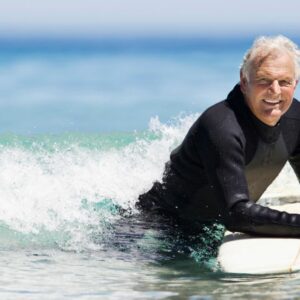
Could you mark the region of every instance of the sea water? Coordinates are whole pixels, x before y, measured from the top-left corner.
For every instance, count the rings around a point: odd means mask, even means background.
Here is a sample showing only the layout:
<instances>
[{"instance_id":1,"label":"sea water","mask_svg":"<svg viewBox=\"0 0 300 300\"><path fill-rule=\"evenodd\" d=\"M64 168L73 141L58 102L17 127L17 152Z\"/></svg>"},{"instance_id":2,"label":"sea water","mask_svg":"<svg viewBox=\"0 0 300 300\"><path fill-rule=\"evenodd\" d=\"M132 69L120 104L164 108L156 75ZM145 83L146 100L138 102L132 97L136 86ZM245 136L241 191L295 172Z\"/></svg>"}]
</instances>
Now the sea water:
<instances>
[{"instance_id":1,"label":"sea water","mask_svg":"<svg viewBox=\"0 0 300 300\"><path fill-rule=\"evenodd\" d=\"M251 45L248 40L222 41L181 40L82 41L63 42L42 40L29 42L3 41L0 45L0 269L0 299L261 299L294 299L300 297L300 275L249 276L224 274L216 262L210 240L221 240L223 228L217 225L206 229L195 245L185 243L177 236L170 236L163 226L149 226L149 221L141 219L135 206L138 196L149 189L155 180L160 180L170 153L182 140L191 125L206 107L224 98L238 80L238 67L244 52ZM264 196L264 200L288 197L296 200L300 193L298 183L288 164L278 178Z\"/></svg>"}]
</instances>

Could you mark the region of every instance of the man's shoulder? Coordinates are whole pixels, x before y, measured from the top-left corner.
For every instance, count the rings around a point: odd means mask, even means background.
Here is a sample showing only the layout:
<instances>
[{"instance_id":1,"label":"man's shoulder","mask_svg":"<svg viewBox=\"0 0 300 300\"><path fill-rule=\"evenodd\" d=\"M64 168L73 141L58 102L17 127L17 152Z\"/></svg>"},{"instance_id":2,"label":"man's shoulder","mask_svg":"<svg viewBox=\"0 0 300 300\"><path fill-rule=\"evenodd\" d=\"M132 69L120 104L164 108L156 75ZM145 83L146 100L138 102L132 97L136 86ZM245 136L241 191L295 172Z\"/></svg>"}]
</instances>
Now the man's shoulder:
<instances>
[{"instance_id":1,"label":"man's shoulder","mask_svg":"<svg viewBox=\"0 0 300 300\"><path fill-rule=\"evenodd\" d=\"M203 112L199 119L199 126L201 123L201 125L209 127L209 128L223 126L228 123L228 124L236 121L235 114L228 101L227 100L223 100L223 101L217 103L211 106Z\"/></svg>"},{"instance_id":2,"label":"man's shoulder","mask_svg":"<svg viewBox=\"0 0 300 300\"><path fill-rule=\"evenodd\" d=\"M241 101L243 101L243 96L238 83L234 88L230 91L225 100L216 103L205 110L202 114L199 119L200 123L211 125L214 124L221 124L229 122L229 123L237 121L237 115L243 110Z\"/></svg>"},{"instance_id":3,"label":"man's shoulder","mask_svg":"<svg viewBox=\"0 0 300 300\"><path fill-rule=\"evenodd\" d=\"M212 143L217 147L224 149L228 146L230 148L232 144L240 141L242 145L245 140L243 130L239 122L235 113L230 104L226 99L213 105L206 110L202 114L192 127L189 132L188 137L192 138L197 137L197 141L202 141L202 137L206 139Z\"/></svg>"},{"instance_id":4,"label":"man's shoulder","mask_svg":"<svg viewBox=\"0 0 300 300\"><path fill-rule=\"evenodd\" d=\"M213 105L203 112L202 114L189 130L188 137L197 137L204 136L209 137L210 140L219 143L226 144L227 140L231 141L234 137L238 137L242 138L244 136L243 131L239 123L233 110L227 100L224 100Z\"/></svg>"}]
</instances>

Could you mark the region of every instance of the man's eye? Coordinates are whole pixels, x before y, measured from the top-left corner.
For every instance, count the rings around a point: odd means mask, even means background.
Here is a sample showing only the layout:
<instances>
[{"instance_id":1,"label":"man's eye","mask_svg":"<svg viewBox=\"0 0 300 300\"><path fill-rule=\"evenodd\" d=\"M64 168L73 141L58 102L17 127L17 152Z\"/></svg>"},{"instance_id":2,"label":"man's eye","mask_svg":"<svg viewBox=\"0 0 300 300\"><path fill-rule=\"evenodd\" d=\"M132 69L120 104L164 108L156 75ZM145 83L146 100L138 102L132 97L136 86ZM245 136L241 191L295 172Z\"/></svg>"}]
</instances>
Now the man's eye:
<instances>
[{"instance_id":1,"label":"man's eye","mask_svg":"<svg viewBox=\"0 0 300 300\"><path fill-rule=\"evenodd\" d=\"M261 79L256 80L256 83L259 85L268 85L266 86L273 85L271 84L275 81L268 79L263 78ZM279 80L278 83L280 87L289 87L293 85L293 81L291 80Z\"/></svg>"},{"instance_id":2,"label":"man's eye","mask_svg":"<svg viewBox=\"0 0 300 300\"><path fill-rule=\"evenodd\" d=\"M271 81L267 79L258 79L257 82L257 84L262 85L267 85L271 84Z\"/></svg>"},{"instance_id":3,"label":"man's eye","mask_svg":"<svg viewBox=\"0 0 300 300\"><path fill-rule=\"evenodd\" d=\"M286 80L280 80L279 83L280 86L287 87L292 85L294 83L292 81Z\"/></svg>"}]
</instances>

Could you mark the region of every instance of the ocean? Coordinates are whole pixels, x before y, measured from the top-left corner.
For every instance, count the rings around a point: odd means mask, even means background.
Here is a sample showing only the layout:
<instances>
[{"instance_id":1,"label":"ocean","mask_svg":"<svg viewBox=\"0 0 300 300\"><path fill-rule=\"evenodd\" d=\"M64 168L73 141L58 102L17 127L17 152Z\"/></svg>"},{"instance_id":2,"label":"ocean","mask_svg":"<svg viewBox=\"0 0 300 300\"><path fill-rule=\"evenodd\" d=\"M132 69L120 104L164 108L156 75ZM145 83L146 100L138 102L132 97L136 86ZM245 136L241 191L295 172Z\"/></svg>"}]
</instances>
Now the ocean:
<instances>
[{"instance_id":1,"label":"ocean","mask_svg":"<svg viewBox=\"0 0 300 300\"><path fill-rule=\"evenodd\" d=\"M74 40L39 39L33 40L0 40L0 253L0 299L204 299L295 299L300 297L300 274L259 276L231 275L223 273L218 266L208 240L210 236L218 240L223 232L221 227L207 228L207 235L201 237L201 248L184 245L178 237L170 237L163 228L147 228L147 220L141 220L135 206L138 196L149 189L154 181L160 179L169 154L182 140L194 120L210 105L224 99L239 79L239 67L244 53L251 45L251 39L221 39L217 40L189 38ZM264 201L277 201L285 197L299 197L300 191L295 176L288 164L264 196Z\"/></svg>"}]
</instances>

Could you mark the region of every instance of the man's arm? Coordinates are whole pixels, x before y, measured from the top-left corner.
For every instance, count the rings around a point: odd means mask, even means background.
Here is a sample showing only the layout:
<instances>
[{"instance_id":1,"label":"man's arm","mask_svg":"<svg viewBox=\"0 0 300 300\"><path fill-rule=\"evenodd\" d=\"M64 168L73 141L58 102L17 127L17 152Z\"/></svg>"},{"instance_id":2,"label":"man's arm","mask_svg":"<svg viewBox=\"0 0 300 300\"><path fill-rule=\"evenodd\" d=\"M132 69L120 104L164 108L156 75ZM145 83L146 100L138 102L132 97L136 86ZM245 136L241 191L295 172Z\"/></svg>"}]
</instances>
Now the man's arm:
<instances>
[{"instance_id":1,"label":"man's arm","mask_svg":"<svg viewBox=\"0 0 300 300\"><path fill-rule=\"evenodd\" d=\"M218 197L224 205L224 224L228 230L242 232L259 235L269 236L300 237L300 215L282 212L259 205L250 200L245 173L245 158L243 144L239 134L228 129L224 132L217 132L207 131L208 126L201 127L201 144L198 145L198 150L203 159L210 184L214 186ZM300 156L296 156L294 160L299 171L300 171ZM225 127L219 126L221 129Z\"/></svg>"},{"instance_id":2,"label":"man's arm","mask_svg":"<svg viewBox=\"0 0 300 300\"><path fill-rule=\"evenodd\" d=\"M268 208L254 203L250 201L242 201L237 203L231 208L225 221L226 228L231 231L238 231L251 234L258 235L278 237L300 237L300 214L292 214Z\"/></svg>"}]
</instances>

